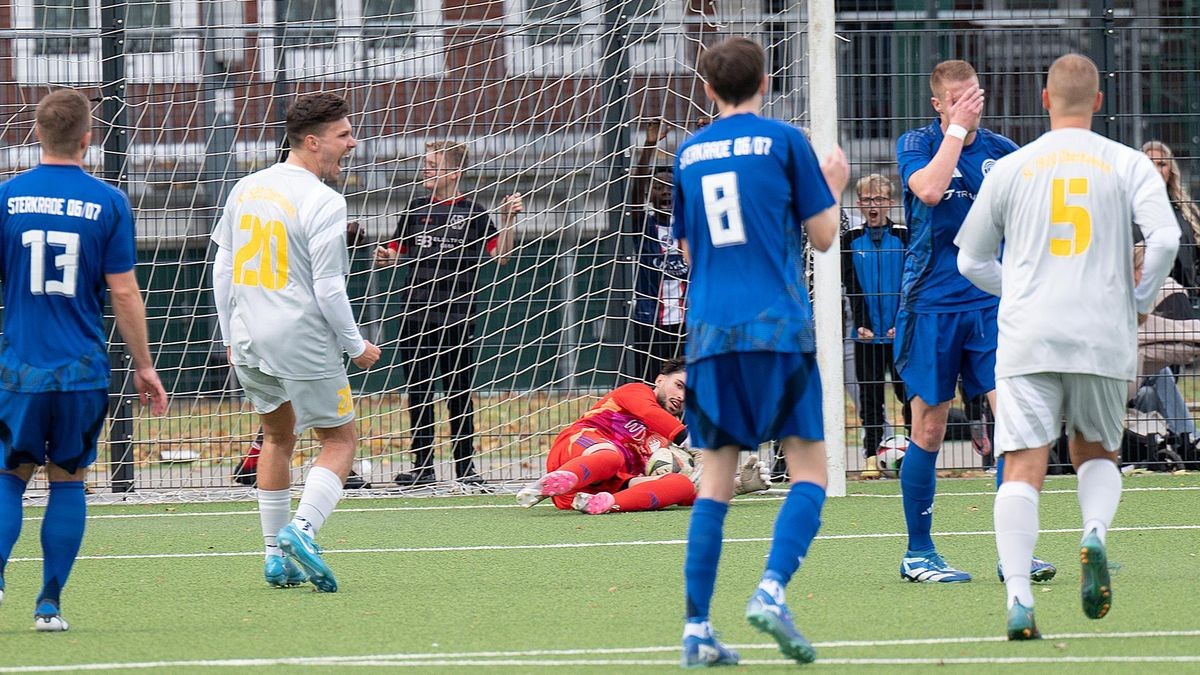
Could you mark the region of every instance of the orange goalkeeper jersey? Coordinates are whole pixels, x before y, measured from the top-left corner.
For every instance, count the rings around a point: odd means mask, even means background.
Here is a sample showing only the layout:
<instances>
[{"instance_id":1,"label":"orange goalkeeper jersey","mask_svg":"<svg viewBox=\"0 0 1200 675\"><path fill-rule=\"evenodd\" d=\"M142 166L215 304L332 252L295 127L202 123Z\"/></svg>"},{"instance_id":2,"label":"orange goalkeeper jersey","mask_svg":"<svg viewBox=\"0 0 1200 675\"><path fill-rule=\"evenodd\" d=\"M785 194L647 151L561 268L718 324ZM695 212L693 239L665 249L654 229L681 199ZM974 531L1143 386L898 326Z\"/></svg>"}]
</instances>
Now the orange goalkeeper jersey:
<instances>
[{"instance_id":1,"label":"orange goalkeeper jersey","mask_svg":"<svg viewBox=\"0 0 1200 675\"><path fill-rule=\"evenodd\" d=\"M585 431L593 431L606 438L625 451L627 464L631 471L640 472L645 459L656 449L676 440L680 440L687 428L680 420L668 412L658 403L652 387L641 383L631 383L619 387L603 397L578 419L559 434L555 441L555 447L560 446L561 442Z\"/></svg>"}]
</instances>

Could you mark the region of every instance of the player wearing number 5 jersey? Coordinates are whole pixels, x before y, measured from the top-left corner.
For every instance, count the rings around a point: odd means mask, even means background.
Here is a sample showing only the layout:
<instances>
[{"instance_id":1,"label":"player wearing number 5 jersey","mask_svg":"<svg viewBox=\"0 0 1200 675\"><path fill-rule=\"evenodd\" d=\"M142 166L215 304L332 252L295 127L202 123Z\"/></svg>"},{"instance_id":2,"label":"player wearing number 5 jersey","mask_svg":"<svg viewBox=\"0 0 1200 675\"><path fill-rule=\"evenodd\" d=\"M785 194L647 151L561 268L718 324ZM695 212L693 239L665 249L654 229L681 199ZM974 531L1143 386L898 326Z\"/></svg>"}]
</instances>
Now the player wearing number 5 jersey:
<instances>
[{"instance_id":1,"label":"player wearing number 5 jersey","mask_svg":"<svg viewBox=\"0 0 1200 675\"><path fill-rule=\"evenodd\" d=\"M695 445L708 450L689 529L685 568L687 610L681 663L689 667L737 663L738 655L714 639L709 622L709 610L721 548L723 525L733 491L739 450L752 449L765 440L778 439L787 459L791 488L778 516L766 570L745 611L749 623L775 637L785 655L803 663L815 659L812 647L792 624L784 599L784 588L799 567L817 531L825 495L826 473L820 380L816 365L813 316L803 275L803 241L805 232L815 249L826 251L837 234L840 220L836 197L845 188L849 170L839 149L819 164L802 132L789 124L759 117L767 82L764 51L756 42L733 37L705 51L699 63L707 94L719 107L720 118L679 146L674 175L674 235L690 259L688 371L685 417Z\"/></svg>"},{"instance_id":2,"label":"player wearing number 5 jersey","mask_svg":"<svg viewBox=\"0 0 1200 675\"><path fill-rule=\"evenodd\" d=\"M299 96L286 113L286 130L291 149L287 160L239 180L211 237L218 247L213 273L214 290L221 331L237 376L262 422L264 440L257 468L259 509L266 551L265 576L270 585L284 588L311 580L320 591L336 592L336 580L313 540L338 501L355 453L357 441L351 392L341 353L346 352L360 369L372 366L380 355L379 349L362 338L353 318L344 282L349 270L346 242L346 206L344 198L325 184L340 177L340 163L355 146L346 100L327 92ZM299 433L313 427L322 448L307 478L295 518L289 523L291 456Z\"/></svg>"},{"instance_id":3,"label":"player wearing number 5 jersey","mask_svg":"<svg viewBox=\"0 0 1200 675\"><path fill-rule=\"evenodd\" d=\"M1098 70L1086 56L1069 55L1059 58L1049 70L1042 103L1050 112L1051 131L997 163L957 235L958 267L977 287L1000 297L996 378L996 451L1005 454L1004 479L995 497L994 516L997 546L1005 576L1009 639L1039 638L1033 615L1029 563L1038 534L1038 502L1048 460L1048 446L1056 441L1065 418L1072 461L1076 469L1084 535L1081 546L1083 610L1089 618L1103 618L1113 602L1104 539L1119 502L1122 478L1117 463L1123 430L1127 384L1137 373L1137 314L1148 314L1176 255L1181 235L1160 176L1146 155L1090 132L1093 113L1101 107ZM1146 248L1144 269L1134 271L1132 222L1143 233ZM995 259L1003 240L1003 265Z\"/></svg>"},{"instance_id":4,"label":"player wearing number 5 jersey","mask_svg":"<svg viewBox=\"0 0 1200 675\"><path fill-rule=\"evenodd\" d=\"M5 463L0 469L0 601L4 595L4 570L22 526L22 494L36 466L44 465L49 482L49 497L42 524L43 586L36 603L35 628L40 631L67 631L68 625L60 613L60 596L82 541L86 517L84 477L96 457L96 444L107 410L110 373L103 317L106 285L110 291L117 326L128 347L134 366L134 383L143 403L151 403L154 414L163 414L167 407L166 394L154 369L148 347L143 305L134 270L136 255L133 218L125 193L85 173L81 164L91 140L91 104L81 92L63 88L43 98L35 112L35 132L42 150L40 165L0 185L0 274L4 283L4 322L0 345L0 445Z\"/></svg>"}]
</instances>

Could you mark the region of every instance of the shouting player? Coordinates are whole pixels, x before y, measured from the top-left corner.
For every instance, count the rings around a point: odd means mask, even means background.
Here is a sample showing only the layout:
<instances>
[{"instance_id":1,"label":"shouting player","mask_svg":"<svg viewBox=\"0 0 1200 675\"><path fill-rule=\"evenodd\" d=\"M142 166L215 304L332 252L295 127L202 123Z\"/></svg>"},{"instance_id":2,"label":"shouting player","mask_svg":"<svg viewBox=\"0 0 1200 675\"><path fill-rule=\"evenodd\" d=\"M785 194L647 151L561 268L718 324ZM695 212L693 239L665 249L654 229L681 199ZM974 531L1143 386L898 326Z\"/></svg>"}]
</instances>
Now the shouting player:
<instances>
[{"instance_id":1,"label":"shouting player","mask_svg":"<svg viewBox=\"0 0 1200 675\"><path fill-rule=\"evenodd\" d=\"M36 602L35 627L38 631L64 631L69 628L60 611L60 598L83 539L86 515L85 484L87 469L95 460L97 440L107 412L110 371L103 316L106 285L110 290L116 324L132 355L134 386L156 415L166 413L167 396L153 366L147 340L144 306L134 271L136 256L133 216L125 193L87 174L81 167L91 139L91 106L84 93L64 88L44 97L36 108L34 130L41 149L40 165L0 185L0 275L3 279L5 316L0 353L0 422L4 461L0 471L0 601L4 591L3 571L22 527L22 495L36 467L44 464L49 482L49 497L42 523L43 585Z\"/></svg>"},{"instance_id":2,"label":"shouting player","mask_svg":"<svg viewBox=\"0 0 1200 675\"><path fill-rule=\"evenodd\" d=\"M1000 297L995 448L1005 456L1004 479L995 497L994 518L997 546L1005 574L1009 640L1040 638L1034 619L1030 561L1038 534L1038 504L1051 444L1056 442L1065 418L1072 462L1076 469L1084 533L1081 546L1083 611L1091 619L1104 617L1113 602L1104 540L1120 500L1121 482L1117 453L1123 434L1128 382L1136 376L1138 314L1148 314L1175 258L1181 235L1162 181L1146 155L1091 132L1092 117L1102 103L1097 68L1088 58L1071 53L1056 60L1049 70L1042 100L1049 112L1051 131L996 164L957 236L959 269L978 287ZM1146 250L1140 282L1134 283L1132 221L1144 234ZM1001 242L1005 245L1002 265L996 258Z\"/></svg>"},{"instance_id":3,"label":"shouting player","mask_svg":"<svg viewBox=\"0 0 1200 675\"><path fill-rule=\"evenodd\" d=\"M283 588L311 580L320 591L335 592L338 584L313 540L339 501L356 452L357 436L352 394L343 362L344 351L359 368L368 368L378 360L381 350L361 337L347 298L346 199L325 184L339 178L342 161L355 146L347 101L333 94L322 92L299 96L286 113L286 131L291 148L288 160L244 177L233 188L212 237L218 248L212 278L221 331L240 382L259 416L265 436L257 469L259 510L265 547L265 578L270 585ZM321 449L307 479L295 517L290 519L290 465L298 433L314 427Z\"/></svg>"},{"instance_id":4,"label":"shouting player","mask_svg":"<svg viewBox=\"0 0 1200 675\"><path fill-rule=\"evenodd\" d=\"M739 450L776 438L787 461L791 488L778 515L765 571L745 610L749 623L773 636L786 656L805 663L816 658L811 644L793 626L783 591L801 564L819 527L827 480L820 379L816 364L813 315L803 277L804 229L815 250L828 250L839 230L840 214L837 198L848 181L848 164L838 148L820 165L800 128L759 116L768 84L763 47L745 38L730 38L702 53L699 65L707 95L719 108L719 118L679 146L675 172L674 233L691 262L687 354L689 375L685 417L695 442L708 454L689 528L685 563L686 615L681 662L686 667L735 664L739 655L715 639L708 618Z\"/></svg>"},{"instance_id":5,"label":"shouting player","mask_svg":"<svg viewBox=\"0 0 1200 675\"><path fill-rule=\"evenodd\" d=\"M642 383L626 384L609 393L557 436L547 458L547 473L517 493L517 501L522 507L530 508L550 496L558 509L574 509L589 514L655 510L677 505L688 506L694 502L696 473L703 470L698 464L691 476L680 473L645 476L645 461L658 449L681 443L688 433L679 419L685 398L686 376L682 360L669 359L663 366L652 387ZM750 456L735 477L737 495L769 489L766 466L756 456Z\"/></svg>"}]
</instances>

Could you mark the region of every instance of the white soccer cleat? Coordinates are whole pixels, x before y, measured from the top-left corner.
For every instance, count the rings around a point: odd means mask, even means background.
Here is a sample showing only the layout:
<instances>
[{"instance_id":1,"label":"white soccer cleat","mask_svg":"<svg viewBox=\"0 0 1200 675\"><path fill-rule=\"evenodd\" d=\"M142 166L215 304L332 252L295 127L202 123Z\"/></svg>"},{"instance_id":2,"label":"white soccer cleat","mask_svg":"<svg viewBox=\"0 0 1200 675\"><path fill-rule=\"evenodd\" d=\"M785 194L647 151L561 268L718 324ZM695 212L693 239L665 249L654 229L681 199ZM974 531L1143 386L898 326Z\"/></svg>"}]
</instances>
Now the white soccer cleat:
<instances>
[{"instance_id":1,"label":"white soccer cleat","mask_svg":"<svg viewBox=\"0 0 1200 675\"><path fill-rule=\"evenodd\" d=\"M520 490L516 497L518 505L525 508L530 508L548 497L564 494L573 491L578 483L578 478L575 474L568 471L557 470L546 474Z\"/></svg>"},{"instance_id":2,"label":"white soccer cleat","mask_svg":"<svg viewBox=\"0 0 1200 675\"><path fill-rule=\"evenodd\" d=\"M576 494L572 502L572 508L583 513L591 515L598 515L610 512L615 504L615 499L610 493L602 492L596 494L580 493Z\"/></svg>"},{"instance_id":3,"label":"white soccer cleat","mask_svg":"<svg viewBox=\"0 0 1200 675\"><path fill-rule=\"evenodd\" d=\"M52 601L44 601L39 604L34 616L35 620L34 629L39 632L63 632L68 630L69 626L61 614L58 607Z\"/></svg>"}]
</instances>

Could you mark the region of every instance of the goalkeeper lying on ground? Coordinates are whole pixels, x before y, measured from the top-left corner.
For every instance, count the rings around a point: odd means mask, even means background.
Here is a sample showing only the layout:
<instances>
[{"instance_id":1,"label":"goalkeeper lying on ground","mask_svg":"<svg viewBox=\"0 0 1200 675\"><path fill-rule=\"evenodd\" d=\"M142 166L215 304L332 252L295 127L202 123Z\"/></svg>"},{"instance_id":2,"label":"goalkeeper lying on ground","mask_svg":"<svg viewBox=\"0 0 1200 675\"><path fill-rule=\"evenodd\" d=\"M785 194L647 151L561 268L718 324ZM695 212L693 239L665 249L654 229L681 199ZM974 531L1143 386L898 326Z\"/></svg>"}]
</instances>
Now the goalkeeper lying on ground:
<instances>
[{"instance_id":1,"label":"goalkeeper lying on ground","mask_svg":"<svg viewBox=\"0 0 1200 675\"><path fill-rule=\"evenodd\" d=\"M518 492L516 501L527 509L550 496L558 509L574 509L590 514L624 511L656 510L676 505L690 506L695 498L696 486L702 467L697 453L691 455L695 467L688 470L686 462L679 472L647 474L646 462L655 452L683 444L688 433L678 416L682 413L686 379L683 362L669 359L664 365L653 386L640 383L626 384L610 392L557 436L547 457L547 473ZM736 477L737 494L769 489L767 465L751 455Z\"/></svg>"}]
</instances>

